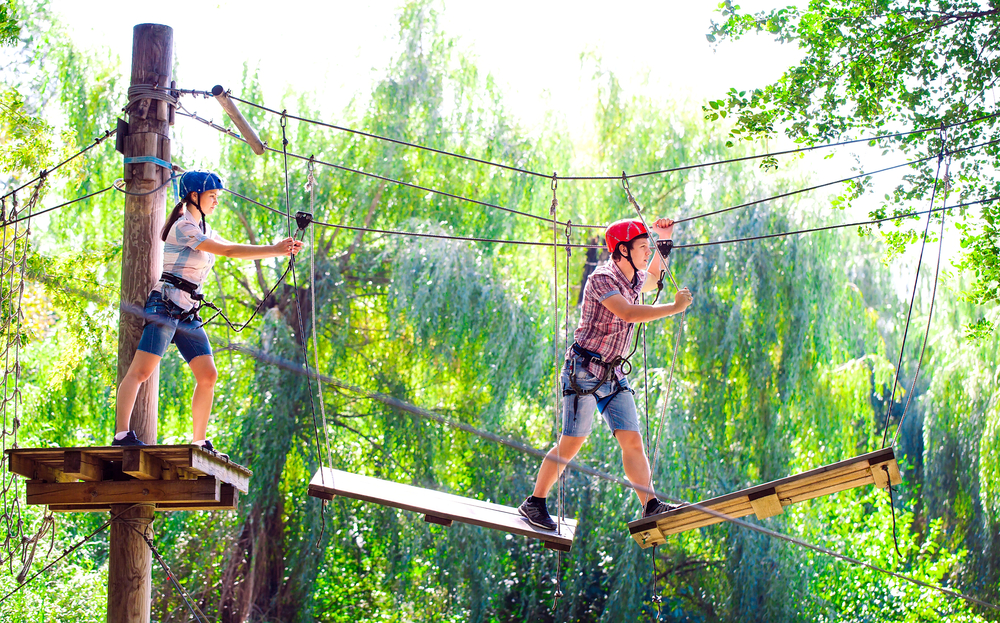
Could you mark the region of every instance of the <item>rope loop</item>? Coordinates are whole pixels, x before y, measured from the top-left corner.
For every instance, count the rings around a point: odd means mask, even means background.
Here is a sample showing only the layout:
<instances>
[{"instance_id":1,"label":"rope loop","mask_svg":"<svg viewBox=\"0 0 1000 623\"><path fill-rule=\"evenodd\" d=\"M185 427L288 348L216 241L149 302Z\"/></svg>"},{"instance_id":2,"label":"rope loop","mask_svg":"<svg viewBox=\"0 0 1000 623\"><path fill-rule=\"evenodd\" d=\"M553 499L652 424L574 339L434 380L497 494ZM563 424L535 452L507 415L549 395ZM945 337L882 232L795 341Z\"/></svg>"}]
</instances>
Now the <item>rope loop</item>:
<instances>
[{"instance_id":1,"label":"rope loop","mask_svg":"<svg viewBox=\"0 0 1000 623\"><path fill-rule=\"evenodd\" d=\"M287 110L283 110L280 117L280 126L285 129L287 122Z\"/></svg>"},{"instance_id":2,"label":"rope loop","mask_svg":"<svg viewBox=\"0 0 1000 623\"><path fill-rule=\"evenodd\" d=\"M621 183L622 187L631 198L630 188L628 178L625 171L623 169L621 177Z\"/></svg>"},{"instance_id":3,"label":"rope loop","mask_svg":"<svg viewBox=\"0 0 1000 623\"><path fill-rule=\"evenodd\" d=\"M552 177L552 181L550 186L552 191L552 202L550 208L550 215L553 220L553 228L557 223L555 217L558 204L557 195L558 178L556 173L554 172Z\"/></svg>"},{"instance_id":4,"label":"rope loop","mask_svg":"<svg viewBox=\"0 0 1000 623\"><path fill-rule=\"evenodd\" d=\"M558 181L557 172L553 172L553 174L551 180L551 185L550 183L551 190L556 191L556 190L558 186Z\"/></svg>"},{"instance_id":5,"label":"rope loop","mask_svg":"<svg viewBox=\"0 0 1000 623\"><path fill-rule=\"evenodd\" d=\"M571 257L572 252L571 243L572 226L572 222L569 218L566 223L565 231L566 243L566 250L567 258ZM568 271L568 265L567 268Z\"/></svg>"}]
</instances>

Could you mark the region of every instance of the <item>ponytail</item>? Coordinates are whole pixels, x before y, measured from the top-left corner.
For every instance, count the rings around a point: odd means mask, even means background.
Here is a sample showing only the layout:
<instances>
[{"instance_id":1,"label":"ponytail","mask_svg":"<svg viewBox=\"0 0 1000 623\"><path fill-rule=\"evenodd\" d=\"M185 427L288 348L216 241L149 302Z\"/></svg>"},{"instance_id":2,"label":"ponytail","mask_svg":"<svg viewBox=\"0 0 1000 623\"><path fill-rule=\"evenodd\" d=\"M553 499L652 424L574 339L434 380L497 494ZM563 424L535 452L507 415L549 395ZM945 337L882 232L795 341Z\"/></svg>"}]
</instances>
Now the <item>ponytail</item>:
<instances>
[{"instance_id":1,"label":"ponytail","mask_svg":"<svg viewBox=\"0 0 1000 623\"><path fill-rule=\"evenodd\" d=\"M161 240L165 242L168 236L170 230L179 218L182 216L185 205L187 203L185 199L182 199L171 211L161 232Z\"/></svg>"}]
</instances>

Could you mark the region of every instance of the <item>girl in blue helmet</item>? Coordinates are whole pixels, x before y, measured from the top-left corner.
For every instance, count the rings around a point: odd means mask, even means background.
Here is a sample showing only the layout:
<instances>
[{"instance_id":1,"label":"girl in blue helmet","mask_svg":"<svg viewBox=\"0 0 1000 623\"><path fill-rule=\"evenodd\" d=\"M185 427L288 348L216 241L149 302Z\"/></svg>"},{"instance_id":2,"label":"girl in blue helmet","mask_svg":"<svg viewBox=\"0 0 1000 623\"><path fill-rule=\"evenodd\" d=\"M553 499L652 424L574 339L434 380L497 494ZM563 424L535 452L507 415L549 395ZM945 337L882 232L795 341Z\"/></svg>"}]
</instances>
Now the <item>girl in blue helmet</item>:
<instances>
[{"instance_id":1,"label":"girl in blue helmet","mask_svg":"<svg viewBox=\"0 0 1000 623\"><path fill-rule=\"evenodd\" d=\"M147 380L157 367L169 344L174 342L194 373L196 384L192 401L193 443L215 452L206 432L212 405L217 374L208 337L196 313L202 283L214 264L216 255L252 260L295 255L304 244L290 237L272 245L246 245L229 242L217 234L205 221L218 207L218 194L224 187L219 175L206 171L188 171L180 179L181 200L170 213L160 235L164 243L163 274L151 291L145 305L146 324L134 358L118 389L114 446L144 445L130 429L130 417L140 385Z\"/></svg>"}]
</instances>

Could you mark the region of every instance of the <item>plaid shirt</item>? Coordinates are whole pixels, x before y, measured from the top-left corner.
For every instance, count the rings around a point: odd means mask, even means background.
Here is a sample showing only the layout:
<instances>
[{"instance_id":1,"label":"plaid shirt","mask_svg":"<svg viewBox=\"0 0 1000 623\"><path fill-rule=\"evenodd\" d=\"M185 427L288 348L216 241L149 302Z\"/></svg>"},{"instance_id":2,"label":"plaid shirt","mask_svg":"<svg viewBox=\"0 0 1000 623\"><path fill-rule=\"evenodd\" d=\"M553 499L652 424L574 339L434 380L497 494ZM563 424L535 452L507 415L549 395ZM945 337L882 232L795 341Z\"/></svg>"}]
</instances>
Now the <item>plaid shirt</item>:
<instances>
[{"instance_id":1,"label":"plaid shirt","mask_svg":"<svg viewBox=\"0 0 1000 623\"><path fill-rule=\"evenodd\" d=\"M636 287L632 287L631 283L612 260L594 270L586 284L583 297L583 307L580 323L574 334L575 342L583 348L600 354L602 360L609 361L619 356L624 356L627 352L634 325L619 318L604 306L603 301L616 294L621 294L631 304L636 304L640 297L641 291L647 275L646 271L639 271ZM606 368L600 363L592 362L588 367L588 371L598 377L602 377ZM620 365L615 370L618 380L624 378ZM574 355L571 348L566 355L568 359Z\"/></svg>"},{"instance_id":2,"label":"plaid shirt","mask_svg":"<svg viewBox=\"0 0 1000 623\"><path fill-rule=\"evenodd\" d=\"M214 254L196 249L205 240L213 239L224 243L228 241L218 235L206 222L206 232L201 232L200 223L185 210L168 232L163 251L163 271L200 286L214 264L216 259ZM159 282L153 287L153 291L160 291L163 298L171 301L184 310L189 310L195 306L195 302L188 293L164 282Z\"/></svg>"}]
</instances>

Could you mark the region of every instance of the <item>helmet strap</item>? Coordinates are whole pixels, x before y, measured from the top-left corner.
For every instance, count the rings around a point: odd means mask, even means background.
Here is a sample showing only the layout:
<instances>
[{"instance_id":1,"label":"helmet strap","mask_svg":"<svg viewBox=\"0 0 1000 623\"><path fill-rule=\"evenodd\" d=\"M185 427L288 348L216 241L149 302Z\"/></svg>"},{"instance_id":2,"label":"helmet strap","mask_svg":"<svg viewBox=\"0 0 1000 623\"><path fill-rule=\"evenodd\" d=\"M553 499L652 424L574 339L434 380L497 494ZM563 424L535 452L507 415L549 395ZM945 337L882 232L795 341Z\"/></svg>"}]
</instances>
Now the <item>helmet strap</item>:
<instances>
[{"instance_id":1,"label":"helmet strap","mask_svg":"<svg viewBox=\"0 0 1000 623\"><path fill-rule=\"evenodd\" d=\"M622 254L631 266L633 270L633 276L631 282L633 289L638 283L638 270L632 260L631 255L631 249L628 249L628 243L619 243L620 245L624 245L628 251L628 255Z\"/></svg>"},{"instance_id":2,"label":"helmet strap","mask_svg":"<svg viewBox=\"0 0 1000 623\"><path fill-rule=\"evenodd\" d=\"M194 204L201 216L200 227L202 232L205 233L206 231L205 215L200 205L200 197L201 193L196 193L196 197Z\"/></svg>"}]
</instances>

